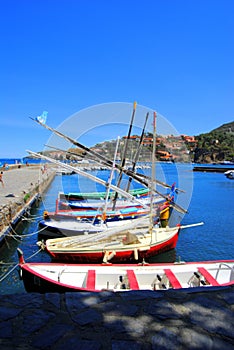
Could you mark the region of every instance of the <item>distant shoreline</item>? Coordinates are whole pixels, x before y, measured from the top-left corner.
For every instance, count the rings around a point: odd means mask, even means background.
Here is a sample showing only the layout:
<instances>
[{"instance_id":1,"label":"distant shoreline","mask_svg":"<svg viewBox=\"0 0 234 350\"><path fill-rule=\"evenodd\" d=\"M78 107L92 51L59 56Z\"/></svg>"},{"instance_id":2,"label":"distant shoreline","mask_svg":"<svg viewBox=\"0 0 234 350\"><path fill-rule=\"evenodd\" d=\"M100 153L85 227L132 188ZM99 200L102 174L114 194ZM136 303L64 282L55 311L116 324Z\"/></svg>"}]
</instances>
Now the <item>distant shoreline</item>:
<instances>
[{"instance_id":1,"label":"distant shoreline","mask_svg":"<svg viewBox=\"0 0 234 350\"><path fill-rule=\"evenodd\" d=\"M18 167L30 165L39 165L42 163L47 163L47 161L40 159L33 158L27 157L23 157L25 158L0 158L0 170L8 170L9 168L13 169ZM220 167L233 167L234 163L230 162L208 163L194 163L190 163L195 167L207 167L205 166L211 167L211 166L215 167L219 166ZM158 161L157 159L157 163L163 163L168 164L172 162L162 161ZM175 162L175 163L179 164L181 162ZM146 163L150 163L150 160L149 162ZM141 163L143 162L138 162ZM6 168L4 167L7 166Z\"/></svg>"},{"instance_id":2,"label":"distant shoreline","mask_svg":"<svg viewBox=\"0 0 234 350\"><path fill-rule=\"evenodd\" d=\"M11 166L14 165L18 165L35 164L39 164L44 161L39 159L29 158L23 157L25 158L0 158L0 166L1 168L5 165L3 164Z\"/></svg>"}]
</instances>

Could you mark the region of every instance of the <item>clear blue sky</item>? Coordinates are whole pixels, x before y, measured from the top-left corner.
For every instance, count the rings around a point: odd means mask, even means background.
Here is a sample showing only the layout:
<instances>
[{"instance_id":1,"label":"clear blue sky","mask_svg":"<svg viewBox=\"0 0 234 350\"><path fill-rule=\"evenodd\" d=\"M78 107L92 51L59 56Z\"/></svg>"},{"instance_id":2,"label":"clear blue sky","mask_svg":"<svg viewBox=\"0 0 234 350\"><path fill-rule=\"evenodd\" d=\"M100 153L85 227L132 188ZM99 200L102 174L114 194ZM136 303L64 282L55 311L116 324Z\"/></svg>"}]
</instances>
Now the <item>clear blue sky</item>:
<instances>
[{"instance_id":1,"label":"clear blue sky","mask_svg":"<svg viewBox=\"0 0 234 350\"><path fill-rule=\"evenodd\" d=\"M155 0L135 1L120 0L116 1L106 0L0 0L0 40L1 46L0 65L1 69L0 80L0 157L22 157L26 155L26 150L40 151L51 135L28 118L38 116L44 110L48 111L48 124L56 128L71 115L90 106L113 102L131 103L135 100L141 105L157 111L166 118L181 133L192 135L210 131L223 124L234 120L234 0Z\"/></svg>"}]
</instances>

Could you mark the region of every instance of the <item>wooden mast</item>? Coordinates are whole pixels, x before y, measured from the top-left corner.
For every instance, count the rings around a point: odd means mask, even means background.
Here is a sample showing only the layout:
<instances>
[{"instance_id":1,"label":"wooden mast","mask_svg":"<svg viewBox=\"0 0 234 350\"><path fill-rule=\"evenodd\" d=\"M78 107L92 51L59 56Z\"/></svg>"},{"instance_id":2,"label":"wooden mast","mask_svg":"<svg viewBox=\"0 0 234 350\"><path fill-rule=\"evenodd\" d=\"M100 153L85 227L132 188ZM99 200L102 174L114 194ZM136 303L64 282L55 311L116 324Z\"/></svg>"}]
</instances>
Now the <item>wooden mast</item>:
<instances>
[{"instance_id":1,"label":"wooden mast","mask_svg":"<svg viewBox=\"0 0 234 350\"><path fill-rule=\"evenodd\" d=\"M135 154L133 163L131 171L135 172L136 163L137 163L139 156L141 148L143 141L144 134L148 118L149 114L149 111L146 115L144 126L142 130L141 136L138 148ZM127 193L128 192L132 181L132 177L129 177L128 183L126 189Z\"/></svg>"},{"instance_id":2,"label":"wooden mast","mask_svg":"<svg viewBox=\"0 0 234 350\"><path fill-rule=\"evenodd\" d=\"M136 110L136 102L134 102L133 109L133 110L129 127L127 138L125 143L123 155L121 164L121 168L118 179L116 186L119 187L120 187L121 181L122 181L123 171L122 169L124 168L126 160L126 157L128 146L129 141L133 124L133 122ZM112 210L114 210L116 205L116 201L118 197L118 192L116 192L113 201L113 205Z\"/></svg>"},{"instance_id":3,"label":"wooden mast","mask_svg":"<svg viewBox=\"0 0 234 350\"><path fill-rule=\"evenodd\" d=\"M151 185L151 192L150 211L150 229L152 235L153 225L154 227L153 218L153 195L155 187L154 182L155 177L156 179L156 171L155 162L156 144L156 112L154 112L153 117L153 144L152 159L151 179L152 177Z\"/></svg>"}]
</instances>

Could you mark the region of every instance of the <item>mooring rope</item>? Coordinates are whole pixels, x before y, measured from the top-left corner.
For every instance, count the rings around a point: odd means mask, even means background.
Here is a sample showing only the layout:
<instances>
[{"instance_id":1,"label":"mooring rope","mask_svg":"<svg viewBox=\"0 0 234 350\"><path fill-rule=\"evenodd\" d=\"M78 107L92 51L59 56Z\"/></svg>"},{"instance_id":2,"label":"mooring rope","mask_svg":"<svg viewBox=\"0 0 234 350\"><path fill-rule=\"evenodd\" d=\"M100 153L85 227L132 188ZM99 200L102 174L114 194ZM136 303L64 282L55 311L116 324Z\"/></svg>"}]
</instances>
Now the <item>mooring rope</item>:
<instances>
[{"instance_id":1,"label":"mooring rope","mask_svg":"<svg viewBox=\"0 0 234 350\"><path fill-rule=\"evenodd\" d=\"M41 249L40 249L27 258L24 259L27 260L28 260L35 256L43 250Z\"/></svg>"},{"instance_id":2,"label":"mooring rope","mask_svg":"<svg viewBox=\"0 0 234 350\"><path fill-rule=\"evenodd\" d=\"M16 264L13 268L8 271L4 276L0 278L0 282L2 282L7 276L8 278L8 275L14 271L18 266L18 264Z\"/></svg>"},{"instance_id":3,"label":"mooring rope","mask_svg":"<svg viewBox=\"0 0 234 350\"><path fill-rule=\"evenodd\" d=\"M16 237L20 237L20 241L23 237L28 237L33 236L45 230L47 228L45 227L44 227L41 229L28 234L18 234L15 230L10 221L7 220L7 217L6 220L8 223L8 225L13 233L13 236L11 233L4 235L6 236L14 238L16 240L17 240Z\"/></svg>"},{"instance_id":4,"label":"mooring rope","mask_svg":"<svg viewBox=\"0 0 234 350\"><path fill-rule=\"evenodd\" d=\"M18 263L4 275L0 277L0 283L6 278L18 267ZM24 260L28 260L40 253L42 250L43 249L39 249L39 250ZM8 265L12 265L14 263L6 263L0 262L2 264Z\"/></svg>"}]
</instances>

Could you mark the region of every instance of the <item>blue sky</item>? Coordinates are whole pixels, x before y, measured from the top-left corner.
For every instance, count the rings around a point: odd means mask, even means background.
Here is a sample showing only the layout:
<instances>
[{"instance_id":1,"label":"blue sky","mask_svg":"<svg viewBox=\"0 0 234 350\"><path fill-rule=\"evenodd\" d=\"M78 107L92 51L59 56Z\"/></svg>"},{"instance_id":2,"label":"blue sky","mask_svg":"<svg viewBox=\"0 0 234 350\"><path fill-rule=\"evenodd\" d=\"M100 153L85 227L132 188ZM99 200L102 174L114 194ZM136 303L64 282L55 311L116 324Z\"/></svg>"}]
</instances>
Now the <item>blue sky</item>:
<instances>
[{"instance_id":1,"label":"blue sky","mask_svg":"<svg viewBox=\"0 0 234 350\"><path fill-rule=\"evenodd\" d=\"M114 102L132 103L136 100L138 104L155 110L167 119L179 133L193 135L210 131L223 124L234 120L234 0L151 0L147 1L75 0L0 0L0 38L1 48L0 65L1 69L0 90L0 157L22 157L26 155L26 150L41 151L51 134L28 118L39 115L44 110L48 111L48 124L57 128L76 113L92 106ZM116 137L117 129L110 127L105 139ZM86 128L86 119L81 117L82 129ZM130 119L130 114L126 113L126 124ZM95 113L88 118L97 120ZM95 136L88 143L95 142ZM79 128L79 121L75 127Z\"/></svg>"}]
</instances>

